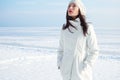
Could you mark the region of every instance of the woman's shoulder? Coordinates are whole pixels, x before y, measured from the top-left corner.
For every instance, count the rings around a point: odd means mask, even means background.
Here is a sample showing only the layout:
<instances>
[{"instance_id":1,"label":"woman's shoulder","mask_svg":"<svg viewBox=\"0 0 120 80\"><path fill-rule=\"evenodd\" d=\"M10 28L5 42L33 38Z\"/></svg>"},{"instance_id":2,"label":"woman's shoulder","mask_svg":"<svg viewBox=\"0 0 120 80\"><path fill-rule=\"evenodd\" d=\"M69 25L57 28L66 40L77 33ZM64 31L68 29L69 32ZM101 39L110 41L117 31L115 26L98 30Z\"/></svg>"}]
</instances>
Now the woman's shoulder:
<instances>
[{"instance_id":1,"label":"woman's shoulder","mask_svg":"<svg viewBox=\"0 0 120 80\"><path fill-rule=\"evenodd\" d=\"M90 22L86 23L88 24L88 29L89 29L93 28L93 24Z\"/></svg>"},{"instance_id":2,"label":"woman's shoulder","mask_svg":"<svg viewBox=\"0 0 120 80\"><path fill-rule=\"evenodd\" d=\"M66 29L66 25L65 22L62 26L62 30L65 30Z\"/></svg>"},{"instance_id":3,"label":"woman's shoulder","mask_svg":"<svg viewBox=\"0 0 120 80\"><path fill-rule=\"evenodd\" d=\"M60 28L60 32L63 33L65 29L63 28L65 28L65 24L63 24Z\"/></svg>"},{"instance_id":4,"label":"woman's shoulder","mask_svg":"<svg viewBox=\"0 0 120 80\"><path fill-rule=\"evenodd\" d=\"M61 28L61 32L65 32L67 28L66 29L66 24L63 24Z\"/></svg>"},{"instance_id":5,"label":"woman's shoulder","mask_svg":"<svg viewBox=\"0 0 120 80\"><path fill-rule=\"evenodd\" d=\"M90 34L92 32L94 32L94 28L92 23L90 21L88 24L88 28L87 33Z\"/></svg>"}]
</instances>

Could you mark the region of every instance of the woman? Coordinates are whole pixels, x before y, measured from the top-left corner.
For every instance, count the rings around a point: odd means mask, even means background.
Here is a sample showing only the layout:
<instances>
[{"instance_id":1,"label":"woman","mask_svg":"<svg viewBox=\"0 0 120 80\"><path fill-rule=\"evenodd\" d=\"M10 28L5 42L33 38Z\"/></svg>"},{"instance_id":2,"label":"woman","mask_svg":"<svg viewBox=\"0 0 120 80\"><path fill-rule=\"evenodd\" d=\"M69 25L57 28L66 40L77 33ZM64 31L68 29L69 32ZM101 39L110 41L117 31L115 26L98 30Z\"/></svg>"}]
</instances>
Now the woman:
<instances>
[{"instance_id":1,"label":"woman","mask_svg":"<svg viewBox=\"0 0 120 80\"><path fill-rule=\"evenodd\" d=\"M64 24L62 30L61 29L60 43L58 51L58 55L57 59L58 69L60 69L63 80L92 80L92 67L94 63L98 56L98 47L95 33L92 25L86 22L85 17L85 9L81 1L79 0L71 0L69 4L66 15L66 24Z\"/></svg>"}]
</instances>

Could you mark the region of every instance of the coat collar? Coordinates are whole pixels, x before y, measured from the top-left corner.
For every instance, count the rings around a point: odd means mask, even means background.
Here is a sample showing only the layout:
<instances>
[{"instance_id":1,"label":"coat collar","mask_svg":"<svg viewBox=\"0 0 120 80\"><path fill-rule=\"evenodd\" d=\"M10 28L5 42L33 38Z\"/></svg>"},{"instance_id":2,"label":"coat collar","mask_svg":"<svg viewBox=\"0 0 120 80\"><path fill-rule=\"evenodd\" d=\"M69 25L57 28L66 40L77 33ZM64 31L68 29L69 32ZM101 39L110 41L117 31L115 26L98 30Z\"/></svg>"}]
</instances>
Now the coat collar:
<instances>
[{"instance_id":1,"label":"coat collar","mask_svg":"<svg viewBox=\"0 0 120 80\"><path fill-rule=\"evenodd\" d=\"M77 28L77 29L81 27L80 23L81 23L79 18L74 19L76 20L69 20L70 23Z\"/></svg>"}]
</instances>

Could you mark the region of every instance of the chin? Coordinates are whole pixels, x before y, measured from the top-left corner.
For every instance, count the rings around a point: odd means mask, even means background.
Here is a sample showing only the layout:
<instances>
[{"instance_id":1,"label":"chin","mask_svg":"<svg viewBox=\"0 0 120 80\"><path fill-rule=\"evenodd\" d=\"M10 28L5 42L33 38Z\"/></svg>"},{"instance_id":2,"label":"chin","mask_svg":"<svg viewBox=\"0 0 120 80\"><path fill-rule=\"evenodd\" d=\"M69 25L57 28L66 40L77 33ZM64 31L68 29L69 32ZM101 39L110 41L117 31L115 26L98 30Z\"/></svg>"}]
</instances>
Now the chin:
<instances>
[{"instance_id":1,"label":"chin","mask_svg":"<svg viewBox=\"0 0 120 80\"><path fill-rule=\"evenodd\" d=\"M74 17L72 16L74 15L70 14L67 16Z\"/></svg>"}]
</instances>

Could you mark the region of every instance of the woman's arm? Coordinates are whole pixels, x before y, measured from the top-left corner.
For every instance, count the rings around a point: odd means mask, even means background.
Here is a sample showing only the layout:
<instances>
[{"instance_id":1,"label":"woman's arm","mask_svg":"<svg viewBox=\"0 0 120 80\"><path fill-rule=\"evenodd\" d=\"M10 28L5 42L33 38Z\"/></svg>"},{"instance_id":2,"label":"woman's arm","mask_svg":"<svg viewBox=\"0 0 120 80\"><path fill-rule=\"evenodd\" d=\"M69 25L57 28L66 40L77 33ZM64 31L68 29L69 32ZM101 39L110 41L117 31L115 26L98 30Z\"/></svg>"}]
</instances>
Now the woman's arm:
<instances>
[{"instance_id":1,"label":"woman's arm","mask_svg":"<svg viewBox=\"0 0 120 80\"><path fill-rule=\"evenodd\" d=\"M57 64L59 70L60 68L60 67L63 55L63 37L62 33L63 35L62 30L60 36L58 51L57 58Z\"/></svg>"},{"instance_id":2,"label":"woman's arm","mask_svg":"<svg viewBox=\"0 0 120 80\"><path fill-rule=\"evenodd\" d=\"M88 31L87 40L88 54L88 55L85 60L84 62L86 65L93 66L93 65L95 62L98 56L99 52L99 50L96 36L93 26L90 24L88 27Z\"/></svg>"}]
</instances>

